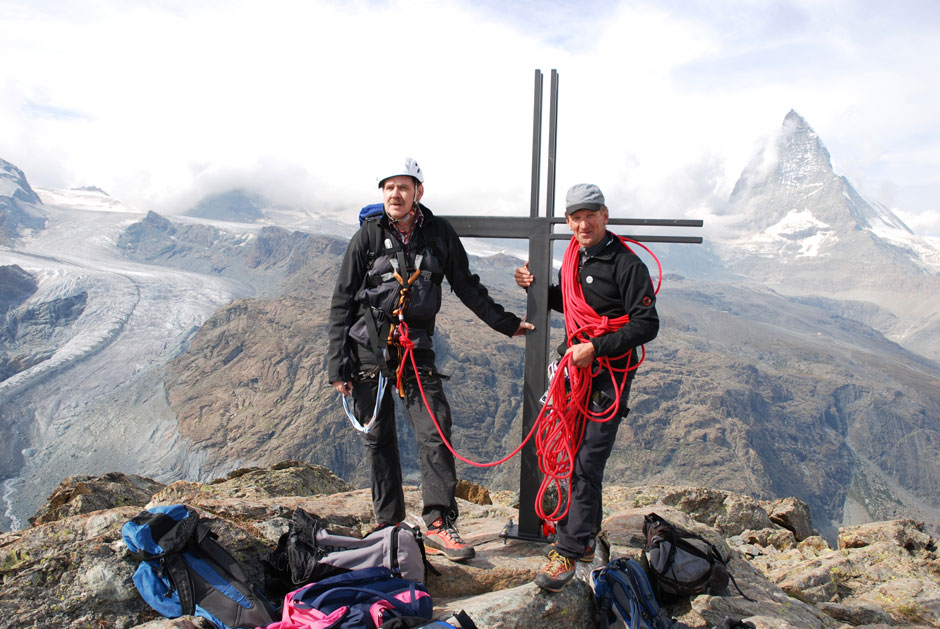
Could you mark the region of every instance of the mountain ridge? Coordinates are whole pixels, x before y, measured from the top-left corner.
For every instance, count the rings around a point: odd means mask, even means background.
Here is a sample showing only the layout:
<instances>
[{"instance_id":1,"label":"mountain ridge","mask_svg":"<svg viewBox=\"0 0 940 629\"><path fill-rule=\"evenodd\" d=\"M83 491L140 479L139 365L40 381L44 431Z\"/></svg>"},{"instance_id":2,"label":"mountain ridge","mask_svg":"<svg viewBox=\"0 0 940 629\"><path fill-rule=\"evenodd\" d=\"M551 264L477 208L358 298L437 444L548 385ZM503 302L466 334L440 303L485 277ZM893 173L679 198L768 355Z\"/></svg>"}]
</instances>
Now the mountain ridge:
<instances>
[{"instance_id":1,"label":"mountain ridge","mask_svg":"<svg viewBox=\"0 0 940 629\"><path fill-rule=\"evenodd\" d=\"M755 205L769 228L791 213L807 224L757 235L783 256L775 263L729 241L709 243L725 258L704 256L714 268L688 281L673 273L660 296L664 326L638 379L628 428L623 428L610 469L612 477L640 480L700 480L760 496L800 495L830 538L847 517L881 519L911 512L937 527L936 462L938 367L931 353L938 319L927 295L937 280L905 252L858 222L830 243L822 237L833 230L813 213L822 195L794 189L797 171L805 184L821 183L842 222L856 216L846 204L845 182L832 172L828 152L810 127L791 117L792 157L815 151L808 165L785 167L787 190L755 176L739 188L735 203ZM110 204L97 212L72 192L48 204L49 227L23 246L0 254L41 278L39 292L12 312L89 285L88 308L133 324L137 349L153 346L146 358L113 351L120 342L107 337L109 347L93 358L86 354L24 392L1 387L0 427L28 440L12 440L23 464L0 464L8 492L7 511L22 520L42 494L65 473L94 473L104 461L119 472L142 469L159 480L210 479L239 466L292 457L328 462L357 484L365 481L363 458L324 379L325 307L345 244L341 238L259 225L205 223L123 210ZM455 412L457 445L474 458L490 459L509 451L520 439L522 341L498 338L447 293L436 340L441 371L454 375L448 389ZM519 313L525 309L524 295L511 281L511 259L472 261L493 295ZM467 468L465 476L500 488L518 485L517 460L488 475ZM93 224L89 258L65 250L78 225ZM135 364L133 377L105 374L115 364ZM403 420L399 439L407 456L413 440ZM135 316L152 302L162 306L150 314L134 329ZM104 304L118 286L128 298L120 304ZM92 268L110 283L88 283ZM68 331L94 320L83 314ZM914 459L921 464L907 469L897 463ZM41 363L12 377L38 372Z\"/></svg>"}]
</instances>

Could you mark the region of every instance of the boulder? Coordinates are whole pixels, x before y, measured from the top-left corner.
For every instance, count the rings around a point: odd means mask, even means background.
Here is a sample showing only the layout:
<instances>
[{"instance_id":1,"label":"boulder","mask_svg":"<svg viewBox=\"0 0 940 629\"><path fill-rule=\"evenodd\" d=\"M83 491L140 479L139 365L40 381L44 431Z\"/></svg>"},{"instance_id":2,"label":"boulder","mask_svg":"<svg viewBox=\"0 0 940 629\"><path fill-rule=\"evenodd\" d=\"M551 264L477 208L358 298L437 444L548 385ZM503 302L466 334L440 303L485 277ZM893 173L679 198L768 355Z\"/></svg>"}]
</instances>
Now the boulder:
<instances>
[{"instance_id":1,"label":"boulder","mask_svg":"<svg viewBox=\"0 0 940 629\"><path fill-rule=\"evenodd\" d=\"M489 505L493 504L489 491L484 487L476 483L459 478L456 489L456 496L460 498L479 505Z\"/></svg>"},{"instance_id":2,"label":"boulder","mask_svg":"<svg viewBox=\"0 0 940 629\"><path fill-rule=\"evenodd\" d=\"M172 483L160 492L153 496L153 502L166 504L191 502L206 498L259 498L326 495L350 491L354 488L338 477L325 467L287 460L268 468L242 468L231 472L225 477L209 483L198 483L186 481L179 481Z\"/></svg>"},{"instance_id":3,"label":"boulder","mask_svg":"<svg viewBox=\"0 0 940 629\"><path fill-rule=\"evenodd\" d=\"M815 534L808 505L797 498L789 497L761 504L767 512L771 522L792 532L798 542L803 540Z\"/></svg>"},{"instance_id":4,"label":"boulder","mask_svg":"<svg viewBox=\"0 0 940 629\"><path fill-rule=\"evenodd\" d=\"M747 529L764 529L772 526L768 513L762 508L759 502L751 497L727 491L699 487L667 486L648 486L628 488L605 488L605 509L618 510L631 507L635 508L656 504L667 505L687 514L694 520L714 528L724 536L736 535Z\"/></svg>"},{"instance_id":5,"label":"boulder","mask_svg":"<svg viewBox=\"0 0 940 629\"><path fill-rule=\"evenodd\" d=\"M932 550L936 550L936 545L932 543L930 536L924 533L924 523L907 519L893 521L875 522L853 526L840 528L838 534L838 545L840 549L859 548L879 542L888 542L906 549L913 554L932 546Z\"/></svg>"}]
</instances>

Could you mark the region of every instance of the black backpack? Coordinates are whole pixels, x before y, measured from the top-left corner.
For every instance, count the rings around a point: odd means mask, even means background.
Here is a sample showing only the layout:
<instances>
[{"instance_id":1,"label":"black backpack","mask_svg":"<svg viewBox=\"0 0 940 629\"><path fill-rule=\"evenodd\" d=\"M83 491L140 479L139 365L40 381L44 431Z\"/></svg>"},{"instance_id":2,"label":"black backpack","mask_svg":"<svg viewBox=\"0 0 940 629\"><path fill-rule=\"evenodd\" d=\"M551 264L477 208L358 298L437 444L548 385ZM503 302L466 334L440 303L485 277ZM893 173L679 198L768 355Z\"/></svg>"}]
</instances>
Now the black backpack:
<instances>
[{"instance_id":1,"label":"black backpack","mask_svg":"<svg viewBox=\"0 0 940 629\"><path fill-rule=\"evenodd\" d=\"M216 536L192 508L181 504L158 506L141 512L121 527L124 542L133 554L143 560L133 576L134 583L143 598L156 611L169 619L190 614L206 618L216 627L223 629L253 628L270 624L278 619L275 610L249 581L242 568L229 552L216 541Z\"/></svg>"},{"instance_id":2,"label":"black backpack","mask_svg":"<svg viewBox=\"0 0 940 629\"><path fill-rule=\"evenodd\" d=\"M734 580L728 569L726 561L715 546L698 535L670 523L654 512L645 516L643 531L646 541L643 558L658 598L668 600L672 597L692 596L705 593L718 595L726 592L729 580Z\"/></svg>"}]
</instances>

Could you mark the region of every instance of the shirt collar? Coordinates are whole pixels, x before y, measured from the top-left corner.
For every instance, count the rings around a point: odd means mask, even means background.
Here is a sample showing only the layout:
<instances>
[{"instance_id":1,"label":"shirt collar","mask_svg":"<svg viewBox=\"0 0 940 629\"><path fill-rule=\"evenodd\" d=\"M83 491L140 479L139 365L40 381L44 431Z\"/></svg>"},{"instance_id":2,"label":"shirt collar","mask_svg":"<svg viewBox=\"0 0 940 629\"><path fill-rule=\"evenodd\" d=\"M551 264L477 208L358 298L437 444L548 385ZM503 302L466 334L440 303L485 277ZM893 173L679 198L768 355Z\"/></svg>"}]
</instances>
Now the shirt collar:
<instances>
[{"instance_id":1,"label":"shirt collar","mask_svg":"<svg viewBox=\"0 0 940 629\"><path fill-rule=\"evenodd\" d=\"M588 248L581 247L579 251L583 259L594 257L601 253L612 241L612 236L608 231L600 242Z\"/></svg>"}]
</instances>

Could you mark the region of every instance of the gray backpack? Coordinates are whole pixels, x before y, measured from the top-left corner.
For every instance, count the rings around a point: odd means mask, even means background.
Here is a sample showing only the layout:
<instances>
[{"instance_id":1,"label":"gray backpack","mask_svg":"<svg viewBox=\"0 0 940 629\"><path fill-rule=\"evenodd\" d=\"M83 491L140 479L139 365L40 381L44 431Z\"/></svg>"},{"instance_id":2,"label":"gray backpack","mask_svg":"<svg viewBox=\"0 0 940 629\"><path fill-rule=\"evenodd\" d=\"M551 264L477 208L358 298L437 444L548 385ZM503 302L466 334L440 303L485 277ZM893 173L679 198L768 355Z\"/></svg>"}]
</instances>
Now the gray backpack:
<instances>
[{"instance_id":1,"label":"gray backpack","mask_svg":"<svg viewBox=\"0 0 940 629\"><path fill-rule=\"evenodd\" d=\"M271 596L279 598L298 587L343 573L370 567L386 567L410 582L424 582L426 561L421 531L405 523L385 527L362 538L334 534L329 531L320 519L299 508L294 511L289 531L281 536L276 549L263 561L266 575L266 589Z\"/></svg>"},{"instance_id":2,"label":"gray backpack","mask_svg":"<svg viewBox=\"0 0 940 629\"><path fill-rule=\"evenodd\" d=\"M719 594L726 592L730 576L726 561L715 546L694 533L675 526L653 512L645 516L643 530L646 541L644 559L658 597L662 601L673 596L692 596L704 593Z\"/></svg>"}]
</instances>

